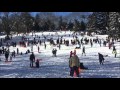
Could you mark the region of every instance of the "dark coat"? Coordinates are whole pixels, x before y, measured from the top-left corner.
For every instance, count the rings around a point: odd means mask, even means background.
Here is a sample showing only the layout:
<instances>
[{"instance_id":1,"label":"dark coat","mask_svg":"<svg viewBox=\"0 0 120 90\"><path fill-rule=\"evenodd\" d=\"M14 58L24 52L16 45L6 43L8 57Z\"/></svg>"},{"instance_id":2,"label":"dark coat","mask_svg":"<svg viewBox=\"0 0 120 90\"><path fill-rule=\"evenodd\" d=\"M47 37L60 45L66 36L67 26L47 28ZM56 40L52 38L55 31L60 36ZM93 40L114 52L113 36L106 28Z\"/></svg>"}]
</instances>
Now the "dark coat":
<instances>
[{"instance_id":1,"label":"dark coat","mask_svg":"<svg viewBox=\"0 0 120 90\"><path fill-rule=\"evenodd\" d=\"M35 55L33 54L30 55L30 60L33 61L35 60Z\"/></svg>"},{"instance_id":2,"label":"dark coat","mask_svg":"<svg viewBox=\"0 0 120 90\"><path fill-rule=\"evenodd\" d=\"M104 59L103 55L99 53L99 59L100 61L104 60Z\"/></svg>"},{"instance_id":3,"label":"dark coat","mask_svg":"<svg viewBox=\"0 0 120 90\"><path fill-rule=\"evenodd\" d=\"M9 56L9 52L5 52L5 57L8 58Z\"/></svg>"}]
</instances>

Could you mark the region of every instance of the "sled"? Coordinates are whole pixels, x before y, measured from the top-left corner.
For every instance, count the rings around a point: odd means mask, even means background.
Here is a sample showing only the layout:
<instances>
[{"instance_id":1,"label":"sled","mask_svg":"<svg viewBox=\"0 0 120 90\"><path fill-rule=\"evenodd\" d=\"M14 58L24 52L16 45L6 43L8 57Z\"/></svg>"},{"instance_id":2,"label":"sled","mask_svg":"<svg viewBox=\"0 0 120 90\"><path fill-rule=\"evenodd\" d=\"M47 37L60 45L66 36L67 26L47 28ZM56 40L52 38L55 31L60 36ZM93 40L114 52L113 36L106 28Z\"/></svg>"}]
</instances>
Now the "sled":
<instances>
[{"instance_id":1,"label":"sled","mask_svg":"<svg viewBox=\"0 0 120 90\"><path fill-rule=\"evenodd\" d=\"M79 74L80 74L83 69L80 69L80 67L78 68ZM73 75L75 77L77 77L77 75L75 71Z\"/></svg>"}]
</instances>

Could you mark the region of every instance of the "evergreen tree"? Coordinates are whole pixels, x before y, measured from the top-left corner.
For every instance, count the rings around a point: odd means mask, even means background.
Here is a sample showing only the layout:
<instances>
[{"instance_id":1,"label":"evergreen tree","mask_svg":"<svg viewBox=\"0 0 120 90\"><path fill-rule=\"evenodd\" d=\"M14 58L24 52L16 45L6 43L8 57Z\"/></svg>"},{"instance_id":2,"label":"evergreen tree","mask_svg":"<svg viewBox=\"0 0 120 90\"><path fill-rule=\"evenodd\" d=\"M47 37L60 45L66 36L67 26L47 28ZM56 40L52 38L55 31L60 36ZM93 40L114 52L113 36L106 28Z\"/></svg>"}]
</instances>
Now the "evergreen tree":
<instances>
[{"instance_id":1,"label":"evergreen tree","mask_svg":"<svg viewBox=\"0 0 120 90\"><path fill-rule=\"evenodd\" d=\"M67 30L68 29L69 30L73 30L73 28L74 24L70 21L68 24Z\"/></svg>"},{"instance_id":2,"label":"evergreen tree","mask_svg":"<svg viewBox=\"0 0 120 90\"><path fill-rule=\"evenodd\" d=\"M11 31L11 27L10 23L11 25L10 18L10 12L5 12L1 13L4 15L1 16L2 28L5 32L7 35L7 37L8 39Z\"/></svg>"},{"instance_id":3,"label":"evergreen tree","mask_svg":"<svg viewBox=\"0 0 120 90\"><path fill-rule=\"evenodd\" d=\"M22 12L21 15L22 19L21 17L23 24L24 22L24 24L26 28L26 30L25 30L27 33L31 31L32 31L33 23L34 18L33 18L29 12Z\"/></svg>"},{"instance_id":4,"label":"evergreen tree","mask_svg":"<svg viewBox=\"0 0 120 90\"><path fill-rule=\"evenodd\" d=\"M120 37L120 19L119 21L120 17L120 13L118 12L110 12L109 15L109 24L108 33L110 37Z\"/></svg>"},{"instance_id":5,"label":"evergreen tree","mask_svg":"<svg viewBox=\"0 0 120 90\"><path fill-rule=\"evenodd\" d=\"M86 24L82 21L81 20L81 25L80 29L81 31L85 31L86 29Z\"/></svg>"},{"instance_id":6,"label":"evergreen tree","mask_svg":"<svg viewBox=\"0 0 120 90\"><path fill-rule=\"evenodd\" d=\"M73 27L74 31L80 31L80 27L81 27L80 23L76 18L74 21L74 29Z\"/></svg>"},{"instance_id":7,"label":"evergreen tree","mask_svg":"<svg viewBox=\"0 0 120 90\"><path fill-rule=\"evenodd\" d=\"M93 13L90 17L89 15L87 27L90 29L93 29L93 31L98 32L102 34L106 34L107 29L106 28L108 27L108 23L109 17L108 19L109 13L107 12L93 12Z\"/></svg>"}]
</instances>

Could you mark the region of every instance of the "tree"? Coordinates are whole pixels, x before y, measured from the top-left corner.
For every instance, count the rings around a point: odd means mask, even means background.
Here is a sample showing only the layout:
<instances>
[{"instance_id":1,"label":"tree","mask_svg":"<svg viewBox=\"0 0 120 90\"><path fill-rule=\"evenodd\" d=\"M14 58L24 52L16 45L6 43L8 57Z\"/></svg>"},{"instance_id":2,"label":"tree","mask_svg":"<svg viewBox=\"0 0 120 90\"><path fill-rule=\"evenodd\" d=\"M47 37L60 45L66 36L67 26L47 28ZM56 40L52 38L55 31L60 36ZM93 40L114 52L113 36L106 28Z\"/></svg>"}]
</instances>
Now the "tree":
<instances>
[{"instance_id":1,"label":"tree","mask_svg":"<svg viewBox=\"0 0 120 90\"><path fill-rule=\"evenodd\" d=\"M85 31L86 29L86 25L82 20L81 23L80 29L81 31Z\"/></svg>"},{"instance_id":2,"label":"tree","mask_svg":"<svg viewBox=\"0 0 120 90\"><path fill-rule=\"evenodd\" d=\"M111 37L120 37L120 30L119 32L120 28L120 19L119 21L120 17L120 13L118 12L109 12L109 22L108 35Z\"/></svg>"},{"instance_id":3,"label":"tree","mask_svg":"<svg viewBox=\"0 0 120 90\"><path fill-rule=\"evenodd\" d=\"M108 17L109 13L107 12L93 12L93 14L89 16L87 25L88 29L92 29L96 32L98 32L102 34L106 34L107 32L105 31L107 31L106 27L108 27L108 22L109 18Z\"/></svg>"},{"instance_id":4,"label":"tree","mask_svg":"<svg viewBox=\"0 0 120 90\"><path fill-rule=\"evenodd\" d=\"M31 32L33 27L33 23L34 19L29 12L21 12L21 17L23 24L24 24L26 29L24 30L28 33Z\"/></svg>"},{"instance_id":5,"label":"tree","mask_svg":"<svg viewBox=\"0 0 120 90\"><path fill-rule=\"evenodd\" d=\"M22 33L24 32L25 34L25 26L23 22L22 21L21 13L19 12L12 12L11 17L10 16L11 21L12 29L11 29L13 32Z\"/></svg>"},{"instance_id":6,"label":"tree","mask_svg":"<svg viewBox=\"0 0 120 90\"><path fill-rule=\"evenodd\" d=\"M74 31L80 31L80 26L81 28L80 23L76 18L74 21L74 29L73 27Z\"/></svg>"},{"instance_id":7,"label":"tree","mask_svg":"<svg viewBox=\"0 0 120 90\"><path fill-rule=\"evenodd\" d=\"M9 39L9 36L11 31L11 27L10 23L11 25L10 18L10 12L3 12L2 14L4 15L1 15L2 28L5 32L7 35L7 39Z\"/></svg>"},{"instance_id":8,"label":"tree","mask_svg":"<svg viewBox=\"0 0 120 90\"><path fill-rule=\"evenodd\" d=\"M72 30L73 30L73 28L74 24L70 21L68 24L68 25L67 29Z\"/></svg>"},{"instance_id":9,"label":"tree","mask_svg":"<svg viewBox=\"0 0 120 90\"><path fill-rule=\"evenodd\" d=\"M63 30L62 26L63 20L61 15L59 18L59 28L58 26L59 29Z\"/></svg>"},{"instance_id":10,"label":"tree","mask_svg":"<svg viewBox=\"0 0 120 90\"><path fill-rule=\"evenodd\" d=\"M106 34L107 29L105 28L108 27L107 25L108 19L108 13L106 12L95 12L96 22L96 27L101 33L102 34Z\"/></svg>"}]
</instances>

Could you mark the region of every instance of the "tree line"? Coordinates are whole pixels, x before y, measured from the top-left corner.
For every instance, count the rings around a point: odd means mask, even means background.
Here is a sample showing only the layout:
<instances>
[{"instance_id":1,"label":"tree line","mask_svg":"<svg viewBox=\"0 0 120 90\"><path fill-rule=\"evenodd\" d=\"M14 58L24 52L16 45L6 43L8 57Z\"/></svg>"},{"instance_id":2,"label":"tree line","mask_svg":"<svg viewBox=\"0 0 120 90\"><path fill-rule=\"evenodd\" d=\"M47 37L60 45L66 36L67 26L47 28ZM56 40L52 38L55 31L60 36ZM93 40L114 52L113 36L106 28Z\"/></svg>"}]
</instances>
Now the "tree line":
<instances>
[{"instance_id":1,"label":"tree line","mask_svg":"<svg viewBox=\"0 0 120 90\"><path fill-rule=\"evenodd\" d=\"M8 36L9 35L12 33L28 33L34 31L45 31L62 30L67 30L82 31L86 30L86 22L83 20L85 19L84 15L80 15L82 16L78 18L73 18L75 19L73 20L69 19L65 16L59 16L54 14L56 13L50 12L40 12L36 13L36 15L34 16L30 13L32 12L1 12L0 15L0 30L1 32L5 32ZM70 14L74 17L74 14L72 13Z\"/></svg>"},{"instance_id":2,"label":"tree line","mask_svg":"<svg viewBox=\"0 0 120 90\"><path fill-rule=\"evenodd\" d=\"M8 35L7 36L11 34L12 33L26 33L38 31L46 31L63 30L80 31L88 31L89 33L94 32L101 34L107 34L112 37L120 37L120 12L93 12L89 14L88 12L71 12L69 15L65 16L61 16L57 15L53 12L37 12L34 17L31 13L33 12L0 12L0 32L4 32Z\"/></svg>"}]
</instances>

